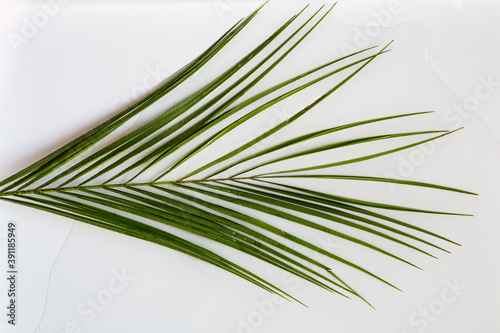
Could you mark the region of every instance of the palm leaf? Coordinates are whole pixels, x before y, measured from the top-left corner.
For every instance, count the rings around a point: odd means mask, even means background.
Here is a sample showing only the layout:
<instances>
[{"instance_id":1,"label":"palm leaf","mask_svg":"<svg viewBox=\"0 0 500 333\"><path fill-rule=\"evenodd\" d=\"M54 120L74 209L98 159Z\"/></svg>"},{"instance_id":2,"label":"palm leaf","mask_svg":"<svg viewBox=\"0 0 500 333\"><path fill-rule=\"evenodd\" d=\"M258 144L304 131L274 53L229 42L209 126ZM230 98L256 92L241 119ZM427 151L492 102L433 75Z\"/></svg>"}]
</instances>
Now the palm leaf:
<instances>
[{"instance_id":1,"label":"palm leaf","mask_svg":"<svg viewBox=\"0 0 500 333\"><path fill-rule=\"evenodd\" d=\"M389 44L379 49L371 47L325 63L268 88L260 87L259 83L311 34L334 8L320 9L303 19L307 7L286 21L264 41L205 86L145 124L106 145L100 143L138 114L191 78L200 68L204 67L249 24L263 6L237 23L198 57L155 88L149 94L101 124L33 164L0 182L0 199L55 214L160 245L186 254L221 268L262 288L290 300L297 300L270 281L205 247L204 239L219 243L297 276L333 293L365 299L340 277L337 264L347 266L397 289L393 283L353 260L323 249L293 232L277 226L276 220L284 220L319 233L337 237L408 265L419 267L403 256L371 241L377 237L398 245L407 250L434 257L430 250L448 251L437 241L458 244L442 236L413 224L382 214L378 210L431 214L466 215L357 199L310 190L303 186L294 186L280 182L290 178L382 182L469 194L474 193L437 184L360 175L322 174L305 174L299 173L370 160L449 135L454 131L426 130L367 136L334 142L303 150L287 152L295 146L332 133L373 123L428 114L428 111L389 116L329 127L319 131L300 135L263 150L248 154L251 148L299 119L351 81L367 66L388 51ZM170 180L164 178L189 161L193 161L231 133L250 123L251 119L275 105L331 77L341 77L327 91L304 107L297 108L291 116L258 136L245 142L189 172ZM411 144L338 162L257 174L251 172L265 166L323 152L335 153L337 149L374 142L431 134L437 135ZM303 250L321 254L331 259L335 265L325 265ZM197 236L196 240L190 241L168 230L179 230ZM364 233L368 238L357 237L345 232L346 228ZM250 163L245 169L230 174L234 167ZM87 151L98 144L103 146L93 152ZM258 212L266 218L256 218L252 212ZM267 162L255 162L258 158L268 158ZM217 176L223 172L230 173L228 177ZM277 153L286 154L278 157L267 157ZM280 35L284 41L275 45ZM148 181L136 181L140 176ZM327 72L314 78L321 71Z\"/></svg>"}]
</instances>

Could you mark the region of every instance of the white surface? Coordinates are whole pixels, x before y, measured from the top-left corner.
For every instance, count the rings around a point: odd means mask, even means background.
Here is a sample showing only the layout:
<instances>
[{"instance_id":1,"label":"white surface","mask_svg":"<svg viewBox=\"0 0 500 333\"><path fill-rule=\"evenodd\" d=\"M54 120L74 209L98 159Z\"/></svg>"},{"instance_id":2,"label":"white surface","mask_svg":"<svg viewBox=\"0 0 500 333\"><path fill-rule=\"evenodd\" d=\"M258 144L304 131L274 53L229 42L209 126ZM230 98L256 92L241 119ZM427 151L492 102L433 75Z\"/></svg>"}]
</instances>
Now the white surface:
<instances>
[{"instance_id":1,"label":"white surface","mask_svg":"<svg viewBox=\"0 0 500 333\"><path fill-rule=\"evenodd\" d=\"M500 331L499 245L499 139L500 73L499 4L494 1L379 1L340 1L330 17L275 72L266 85L344 54L342 48L386 43L394 38L393 51L376 61L306 117L302 124L272 139L277 141L297 133L376 116L436 109L436 114L395 123L400 127L370 127L374 131L466 127L462 131L426 149L418 148L354 167L352 173L399 177L455 186L480 193L479 198L385 186L368 189L379 192L384 201L475 213L475 218L403 216L458 241L463 247L448 246L453 255L439 254L439 261L405 253L425 270L419 271L325 237L313 241L354 258L360 257L406 292L402 294L355 273L352 282L379 309L375 312L358 300L347 301L264 266L257 267L309 305L308 309L296 304L276 303L269 294L233 276L176 252L47 214L0 202L0 234L4 233L9 219L18 222L20 261L19 325L12 329L2 320L0 327L9 332L43 332L369 332L410 333L417 332L492 333ZM257 2L225 1L185 2L72 2L52 8L56 12L16 49L9 40L15 34L23 37L23 26L44 11L39 2L3 1L1 10L0 113L0 178L4 178L105 119L126 103L130 94L141 93L161 77L169 75L197 55L229 27L256 7ZM208 70L196 76L198 86L247 51L304 5L300 2L272 1ZM254 135L296 106L291 103L263 115L245 135ZM337 188L318 181L317 188L363 198L378 198L361 187ZM87 299L118 289L109 303L92 316ZM117 287L116 275L124 270L130 278ZM176 96L180 98L197 87L186 86ZM321 92L319 88L299 100L310 100ZM0 286L0 304L4 304L6 286ZM378 19L383 28L365 28ZM453 112L465 104L465 112ZM422 311L431 308L427 320Z\"/></svg>"}]
</instances>

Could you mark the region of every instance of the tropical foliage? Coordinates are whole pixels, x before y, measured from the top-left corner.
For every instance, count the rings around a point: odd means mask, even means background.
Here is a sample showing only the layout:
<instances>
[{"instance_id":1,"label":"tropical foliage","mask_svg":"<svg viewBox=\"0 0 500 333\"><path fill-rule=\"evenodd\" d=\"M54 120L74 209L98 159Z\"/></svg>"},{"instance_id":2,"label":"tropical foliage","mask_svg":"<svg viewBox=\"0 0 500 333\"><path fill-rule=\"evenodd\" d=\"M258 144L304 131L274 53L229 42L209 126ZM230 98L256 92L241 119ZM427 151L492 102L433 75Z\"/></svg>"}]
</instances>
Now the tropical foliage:
<instances>
[{"instance_id":1,"label":"tropical foliage","mask_svg":"<svg viewBox=\"0 0 500 333\"><path fill-rule=\"evenodd\" d=\"M274 224L278 218L343 239L410 265L416 266L399 255L342 231L346 227L361 231L373 238L382 238L428 256L433 256L424 247L447 251L432 240L454 242L428 230L381 213L379 209L435 214L463 215L360 200L313 190L287 183L290 178L300 178L305 185L310 179L343 180L355 182L383 182L465 193L469 192L439 185L403 180L348 174L311 172L370 160L446 136L453 132L432 130L413 132L391 133L339 141L300 150L294 149L298 144L352 128L399 118L412 118L429 112L401 114L333 126L311 133L306 133L259 150L255 146L299 119L349 81L373 61L388 51L388 46L361 50L313 68L267 89L260 89L259 83L308 36L332 9L322 8L303 20L305 9L288 20L258 46L209 83L154 119L97 149L91 149L161 98L170 93L209 62L248 25L262 7L236 24L192 62L164 81L146 96L109 119L23 170L0 182L0 199L55 214L158 244L181 252L221 268L269 291L288 299L295 299L290 294L248 269L206 248L203 242L195 243L168 231L175 228L218 242L297 276L327 290L341 295L361 297L333 268L304 253L311 251L329 257L331 261L346 265L391 286L389 282L352 261L326 250ZM181 171L188 161L195 161L201 152L220 143L220 139L248 124L249 120L284 100L332 76L342 76L340 80L325 93L305 106L296 109L290 117L251 139L189 172ZM335 149L382 140L427 135L417 142L387 150L331 163L259 173L265 166L322 152L335 153ZM176 179L168 179L174 170L184 174ZM256 218L251 211L264 214L266 218ZM248 97L250 89L260 91Z\"/></svg>"}]
</instances>

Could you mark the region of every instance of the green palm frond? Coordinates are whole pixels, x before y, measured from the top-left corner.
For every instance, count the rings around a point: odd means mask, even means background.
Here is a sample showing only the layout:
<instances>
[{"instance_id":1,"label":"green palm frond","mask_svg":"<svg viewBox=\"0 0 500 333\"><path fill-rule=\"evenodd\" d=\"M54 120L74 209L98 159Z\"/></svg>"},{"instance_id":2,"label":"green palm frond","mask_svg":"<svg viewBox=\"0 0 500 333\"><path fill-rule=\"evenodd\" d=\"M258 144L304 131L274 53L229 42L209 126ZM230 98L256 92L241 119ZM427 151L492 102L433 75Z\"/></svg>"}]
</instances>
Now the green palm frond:
<instances>
[{"instance_id":1,"label":"green palm frond","mask_svg":"<svg viewBox=\"0 0 500 333\"><path fill-rule=\"evenodd\" d=\"M433 130L401 132L352 138L299 150L295 146L334 133L370 124L426 115L428 111L395 115L344 124L301 135L264 149L253 149L256 145L295 122L346 84L367 66L388 51L390 43L383 47L371 47L325 63L266 89L258 84L311 34L333 7L321 8L304 19L305 8L285 22L264 41L205 86L150 121L107 144L101 144L134 117L181 85L209 62L250 23L262 7L236 24L199 56L175 74L164 81L146 96L111 118L28 167L0 182L0 199L55 214L158 244L184 253L226 270L264 289L288 299L296 299L282 289L248 269L206 248L203 242L190 241L169 231L176 229L223 244L297 276L333 293L365 299L340 277L336 266L324 264L306 253L315 252L330 258L334 263L348 266L397 289L392 283L357 263L313 244L291 230L276 226L276 218L322 233L343 239L414 267L419 267L401 255L375 244L371 239L380 238L427 256L435 257L429 249L448 252L441 244L455 242L433 232L390 216L390 211L432 214L467 215L363 200L312 190L285 182L292 178L354 181L359 182L382 182L469 194L474 193L436 184L363 175L302 173L366 161L403 150L450 134L455 131ZM201 153L219 144L221 139L249 124L250 120L275 105L331 77L339 77L338 82L305 106L299 107L286 119L253 138L201 165L196 163ZM264 169L282 162L323 152L335 153L340 148L412 137L424 138L414 143L335 162L269 171ZM346 228L363 232L370 237L363 239L345 232ZM264 214L267 218L256 218L248 211ZM197 167L191 172L185 167L194 163ZM174 170L182 176L169 179Z\"/></svg>"}]
</instances>

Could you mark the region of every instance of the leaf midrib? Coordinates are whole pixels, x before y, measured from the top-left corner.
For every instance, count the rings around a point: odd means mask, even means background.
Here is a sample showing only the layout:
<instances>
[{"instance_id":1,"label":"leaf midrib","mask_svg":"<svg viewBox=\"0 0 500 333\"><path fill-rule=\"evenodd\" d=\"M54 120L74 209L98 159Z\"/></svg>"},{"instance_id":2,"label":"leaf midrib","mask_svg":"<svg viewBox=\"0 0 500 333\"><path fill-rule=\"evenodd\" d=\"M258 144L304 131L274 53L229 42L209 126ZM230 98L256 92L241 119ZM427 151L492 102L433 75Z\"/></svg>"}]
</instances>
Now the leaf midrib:
<instances>
[{"instance_id":1,"label":"leaf midrib","mask_svg":"<svg viewBox=\"0 0 500 333\"><path fill-rule=\"evenodd\" d=\"M184 180L161 181L143 182L131 183L109 184L88 185L72 186L60 187L44 188L26 189L4 192L0 192L0 197L14 196L32 194L39 194L59 192L79 191L112 188L122 188L146 186L165 185L169 185L204 182L212 182L236 180L244 180L255 179L254 175L249 177L234 177L222 178L206 179Z\"/></svg>"}]
</instances>

